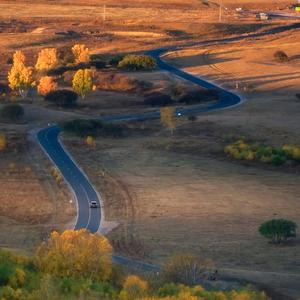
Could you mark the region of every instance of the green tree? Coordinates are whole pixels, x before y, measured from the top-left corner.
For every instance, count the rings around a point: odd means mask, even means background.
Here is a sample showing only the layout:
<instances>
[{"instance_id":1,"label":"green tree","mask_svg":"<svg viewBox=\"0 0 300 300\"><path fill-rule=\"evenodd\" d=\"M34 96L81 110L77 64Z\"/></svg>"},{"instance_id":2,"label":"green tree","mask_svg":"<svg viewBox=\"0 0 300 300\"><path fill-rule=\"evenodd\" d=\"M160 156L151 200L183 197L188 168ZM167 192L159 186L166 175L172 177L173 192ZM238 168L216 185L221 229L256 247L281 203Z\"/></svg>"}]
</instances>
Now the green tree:
<instances>
[{"instance_id":1,"label":"green tree","mask_svg":"<svg viewBox=\"0 0 300 300\"><path fill-rule=\"evenodd\" d=\"M267 221L260 225L259 229L259 233L263 236L269 239L271 239L271 242L277 244L287 240L289 238L296 237L296 231L297 225L293 222L288 220L282 219L274 219Z\"/></svg>"},{"instance_id":2,"label":"green tree","mask_svg":"<svg viewBox=\"0 0 300 300\"><path fill-rule=\"evenodd\" d=\"M73 86L73 90L79 95L80 95L83 100L89 92L90 93L93 89L92 73L91 70L87 69L79 69L75 74L72 81Z\"/></svg>"}]
</instances>

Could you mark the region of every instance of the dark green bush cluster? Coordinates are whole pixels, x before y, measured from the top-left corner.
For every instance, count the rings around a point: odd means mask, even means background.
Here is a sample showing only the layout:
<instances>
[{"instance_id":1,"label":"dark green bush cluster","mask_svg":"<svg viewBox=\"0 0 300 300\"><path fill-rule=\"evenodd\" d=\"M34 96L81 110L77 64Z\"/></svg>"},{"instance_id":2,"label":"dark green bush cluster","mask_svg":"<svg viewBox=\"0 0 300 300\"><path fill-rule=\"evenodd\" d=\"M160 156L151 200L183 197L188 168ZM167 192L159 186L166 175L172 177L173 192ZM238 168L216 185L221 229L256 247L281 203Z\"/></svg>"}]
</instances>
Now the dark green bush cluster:
<instances>
[{"instance_id":1,"label":"dark green bush cluster","mask_svg":"<svg viewBox=\"0 0 300 300\"><path fill-rule=\"evenodd\" d=\"M208 89L200 89L202 90L193 91L185 93L183 93L183 95L179 97L178 101L179 103L183 103L187 105L195 104L203 102L210 101L216 99L218 99L218 93L216 90Z\"/></svg>"},{"instance_id":2,"label":"dark green bush cluster","mask_svg":"<svg viewBox=\"0 0 300 300\"><path fill-rule=\"evenodd\" d=\"M118 124L109 123L105 123L99 120L92 119L88 120L79 119L75 119L64 124L63 129L64 131L69 132L81 137L91 136L94 137L100 136L115 137L119 137L123 136L124 132L124 125Z\"/></svg>"},{"instance_id":3,"label":"dark green bush cluster","mask_svg":"<svg viewBox=\"0 0 300 300\"><path fill-rule=\"evenodd\" d=\"M152 70L156 68L156 63L155 59L150 56L144 55L126 55L118 64L118 68L123 69L129 71L149 70Z\"/></svg>"},{"instance_id":4,"label":"dark green bush cluster","mask_svg":"<svg viewBox=\"0 0 300 300\"><path fill-rule=\"evenodd\" d=\"M44 99L45 99L45 101L52 103L59 107L66 108L71 108L76 106L77 104L78 94L70 90L57 90L47 94Z\"/></svg>"},{"instance_id":5,"label":"dark green bush cluster","mask_svg":"<svg viewBox=\"0 0 300 300\"><path fill-rule=\"evenodd\" d=\"M3 106L0 111L0 114L2 118L12 120L17 120L21 118L24 114L24 110L22 106L18 104L15 104L11 103L13 104L8 104Z\"/></svg>"},{"instance_id":6,"label":"dark green bush cluster","mask_svg":"<svg viewBox=\"0 0 300 300\"><path fill-rule=\"evenodd\" d=\"M123 55L117 55L110 59L109 64L112 66L117 67L119 63L119 62L123 60L125 56Z\"/></svg>"},{"instance_id":7,"label":"dark green bush cluster","mask_svg":"<svg viewBox=\"0 0 300 300\"><path fill-rule=\"evenodd\" d=\"M225 147L224 151L231 157L240 160L255 161L259 161L265 163L270 163L276 166L282 165L289 159L296 161L300 161L300 147L292 145L286 145L280 148L277 148L256 143L251 144L247 143L243 140L238 140L238 141Z\"/></svg>"},{"instance_id":8,"label":"dark green bush cluster","mask_svg":"<svg viewBox=\"0 0 300 300\"><path fill-rule=\"evenodd\" d=\"M145 105L156 106L163 106L175 104L170 95L159 93L154 93L150 95L146 97L145 96L144 103Z\"/></svg>"},{"instance_id":9,"label":"dark green bush cluster","mask_svg":"<svg viewBox=\"0 0 300 300\"><path fill-rule=\"evenodd\" d=\"M263 223L259 228L259 233L265 237L270 239L272 243L280 243L285 241L289 238L296 237L296 231L297 225L292 221L287 220L283 219L273 219Z\"/></svg>"}]
</instances>

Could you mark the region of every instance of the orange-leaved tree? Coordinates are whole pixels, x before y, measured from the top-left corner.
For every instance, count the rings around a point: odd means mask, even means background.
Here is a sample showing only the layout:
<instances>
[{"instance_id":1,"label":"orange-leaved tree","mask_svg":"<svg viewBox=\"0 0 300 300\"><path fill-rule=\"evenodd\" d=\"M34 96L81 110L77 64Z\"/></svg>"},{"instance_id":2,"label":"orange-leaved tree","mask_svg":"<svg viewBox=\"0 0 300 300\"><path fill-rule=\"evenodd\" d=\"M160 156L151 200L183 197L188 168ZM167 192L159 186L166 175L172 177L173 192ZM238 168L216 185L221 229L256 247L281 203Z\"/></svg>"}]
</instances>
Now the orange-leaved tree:
<instances>
[{"instance_id":1,"label":"orange-leaved tree","mask_svg":"<svg viewBox=\"0 0 300 300\"><path fill-rule=\"evenodd\" d=\"M76 63L88 63L90 60L90 54L89 49L85 46L87 45L81 44L77 44L72 47L72 50L75 60Z\"/></svg>"},{"instance_id":2,"label":"orange-leaved tree","mask_svg":"<svg viewBox=\"0 0 300 300\"><path fill-rule=\"evenodd\" d=\"M72 81L73 89L77 94L81 96L82 99L84 99L88 93L90 93L93 89L93 85L92 74L91 70L87 69L79 69L75 74Z\"/></svg>"},{"instance_id":3,"label":"orange-leaved tree","mask_svg":"<svg viewBox=\"0 0 300 300\"><path fill-rule=\"evenodd\" d=\"M16 51L13 57L13 64L11 69L8 74L8 78L9 86L12 90L18 90L19 94L23 97L25 97L30 87L34 86L33 68L29 67L26 67L25 62L25 55L20 51Z\"/></svg>"},{"instance_id":4,"label":"orange-leaved tree","mask_svg":"<svg viewBox=\"0 0 300 300\"><path fill-rule=\"evenodd\" d=\"M43 49L39 52L37 60L35 67L38 71L47 71L52 69L58 66L59 62L57 52L58 51L54 48L45 48L47 49Z\"/></svg>"},{"instance_id":5,"label":"orange-leaved tree","mask_svg":"<svg viewBox=\"0 0 300 300\"><path fill-rule=\"evenodd\" d=\"M56 90L58 85L57 84L54 78L50 76L44 76L40 78L39 84L37 88L40 95L44 96L51 92Z\"/></svg>"},{"instance_id":6,"label":"orange-leaved tree","mask_svg":"<svg viewBox=\"0 0 300 300\"><path fill-rule=\"evenodd\" d=\"M0 134L0 151L2 151L6 149L7 143L6 136L4 134Z\"/></svg>"},{"instance_id":7,"label":"orange-leaved tree","mask_svg":"<svg viewBox=\"0 0 300 300\"><path fill-rule=\"evenodd\" d=\"M60 234L55 231L51 233L50 239L39 247L37 253L38 263L41 270L46 273L59 277L66 277L83 278L98 281L105 281L110 279L112 274L112 248L108 240L104 236L97 234L93 234L85 229L79 230L67 230Z\"/></svg>"}]
</instances>

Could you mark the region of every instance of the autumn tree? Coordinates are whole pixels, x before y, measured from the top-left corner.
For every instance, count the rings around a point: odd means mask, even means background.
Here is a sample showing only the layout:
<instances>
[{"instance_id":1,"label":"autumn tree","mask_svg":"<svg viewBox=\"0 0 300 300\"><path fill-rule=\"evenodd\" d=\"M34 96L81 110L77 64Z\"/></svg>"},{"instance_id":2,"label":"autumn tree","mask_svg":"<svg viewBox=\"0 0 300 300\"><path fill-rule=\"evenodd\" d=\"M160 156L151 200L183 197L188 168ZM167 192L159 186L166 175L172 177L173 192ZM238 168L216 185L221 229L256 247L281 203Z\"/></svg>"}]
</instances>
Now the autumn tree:
<instances>
[{"instance_id":1,"label":"autumn tree","mask_svg":"<svg viewBox=\"0 0 300 300\"><path fill-rule=\"evenodd\" d=\"M19 94L23 97L25 97L30 87L32 87L34 84L33 72L33 68L29 67L26 67L25 62L25 58L24 54L20 51L16 51L13 57L13 64L8 76L9 87L13 90L18 90Z\"/></svg>"},{"instance_id":2,"label":"autumn tree","mask_svg":"<svg viewBox=\"0 0 300 300\"><path fill-rule=\"evenodd\" d=\"M120 294L120 299L123 300L135 299L140 297L144 295L148 288L148 282L135 275L129 275L125 280L123 284L123 288Z\"/></svg>"},{"instance_id":3,"label":"autumn tree","mask_svg":"<svg viewBox=\"0 0 300 300\"><path fill-rule=\"evenodd\" d=\"M205 278L210 275L214 267L214 263L210 260L205 258L196 256L189 254L181 254L173 256L164 266L163 269L163 274L165 278L168 282L172 282L184 284L189 285L194 285L200 282L198 280Z\"/></svg>"},{"instance_id":4,"label":"autumn tree","mask_svg":"<svg viewBox=\"0 0 300 300\"><path fill-rule=\"evenodd\" d=\"M59 62L57 52L58 51L54 48L45 48L47 49L43 49L39 52L37 60L35 67L38 71L47 71L54 68L58 66Z\"/></svg>"},{"instance_id":5,"label":"autumn tree","mask_svg":"<svg viewBox=\"0 0 300 300\"><path fill-rule=\"evenodd\" d=\"M173 132L176 127L175 112L175 108L170 106L166 107L162 107L160 110L160 119L162 124L171 131L171 134L173 134Z\"/></svg>"},{"instance_id":6,"label":"autumn tree","mask_svg":"<svg viewBox=\"0 0 300 300\"><path fill-rule=\"evenodd\" d=\"M39 266L43 272L59 277L66 277L83 278L98 281L105 281L111 278L112 270L112 248L108 240L104 236L97 234L93 234L85 229L79 230L67 230L60 234L56 231L52 232L49 240L40 246L37 252L38 262Z\"/></svg>"},{"instance_id":7,"label":"autumn tree","mask_svg":"<svg viewBox=\"0 0 300 300\"><path fill-rule=\"evenodd\" d=\"M92 73L91 70L87 69L79 69L75 74L72 81L73 89L77 94L81 96L82 99L84 99L88 93L90 93L93 89Z\"/></svg>"},{"instance_id":8,"label":"autumn tree","mask_svg":"<svg viewBox=\"0 0 300 300\"><path fill-rule=\"evenodd\" d=\"M75 59L75 63L88 63L90 60L90 53L88 48L83 44L77 44L72 47L72 51Z\"/></svg>"},{"instance_id":9,"label":"autumn tree","mask_svg":"<svg viewBox=\"0 0 300 300\"><path fill-rule=\"evenodd\" d=\"M39 82L38 88L38 92L39 94L44 96L51 92L55 91L56 90L58 85L56 83L54 78L50 76L44 76L43 78L42 76Z\"/></svg>"}]
</instances>

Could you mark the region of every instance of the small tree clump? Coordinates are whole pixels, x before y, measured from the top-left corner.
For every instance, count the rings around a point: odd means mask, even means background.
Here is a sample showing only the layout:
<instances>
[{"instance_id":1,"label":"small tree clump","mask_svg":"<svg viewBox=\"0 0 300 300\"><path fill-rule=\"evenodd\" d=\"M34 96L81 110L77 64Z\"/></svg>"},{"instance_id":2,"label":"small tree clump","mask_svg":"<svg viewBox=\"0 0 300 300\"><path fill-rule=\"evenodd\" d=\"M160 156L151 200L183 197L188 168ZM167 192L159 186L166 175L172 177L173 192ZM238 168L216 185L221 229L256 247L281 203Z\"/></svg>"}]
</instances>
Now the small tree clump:
<instances>
[{"instance_id":1,"label":"small tree clump","mask_svg":"<svg viewBox=\"0 0 300 300\"><path fill-rule=\"evenodd\" d=\"M170 105L174 103L172 99L169 95L160 93L154 93L150 95L146 97L145 96L144 103L145 105L156 106L165 106Z\"/></svg>"},{"instance_id":2,"label":"small tree clump","mask_svg":"<svg viewBox=\"0 0 300 300\"><path fill-rule=\"evenodd\" d=\"M58 86L53 77L49 76L45 76L40 78L39 84L37 88L38 89L38 93L43 96L47 95L47 94L56 90Z\"/></svg>"},{"instance_id":3,"label":"small tree clump","mask_svg":"<svg viewBox=\"0 0 300 300\"><path fill-rule=\"evenodd\" d=\"M288 220L282 219L273 219L268 221L267 221L260 225L259 229L259 233L263 236L271 240L271 243L278 244L283 242L290 238L296 237L296 231L297 225L293 222Z\"/></svg>"},{"instance_id":4,"label":"small tree clump","mask_svg":"<svg viewBox=\"0 0 300 300\"><path fill-rule=\"evenodd\" d=\"M66 108L71 108L76 106L77 104L78 94L72 91L68 90L57 90L49 93L44 97L45 101L52 103L59 107Z\"/></svg>"},{"instance_id":5,"label":"small tree clump","mask_svg":"<svg viewBox=\"0 0 300 300\"><path fill-rule=\"evenodd\" d=\"M93 89L92 73L91 70L87 69L81 70L83 69L79 69L75 74L72 81L73 89L76 93L80 95L83 100L89 92L90 93Z\"/></svg>"},{"instance_id":6,"label":"small tree clump","mask_svg":"<svg viewBox=\"0 0 300 300\"><path fill-rule=\"evenodd\" d=\"M7 119L15 121L16 120L20 119L24 114L24 110L22 106L18 104L14 104L13 103L5 105L1 108L0 113L1 117Z\"/></svg>"},{"instance_id":7,"label":"small tree clump","mask_svg":"<svg viewBox=\"0 0 300 300\"><path fill-rule=\"evenodd\" d=\"M53 275L59 278L68 277L83 279L88 279L100 282L110 280L112 273L112 248L109 242L104 236L97 234L93 234L84 228L80 230L67 230L60 234L57 232L52 232L49 240L45 242L38 248L37 255L38 266L44 273Z\"/></svg>"},{"instance_id":8,"label":"small tree clump","mask_svg":"<svg viewBox=\"0 0 300 300\"><path fill-rule=\"evenodd\" d=\"M156 67L156 63L155 59L150 56L144 55L126 55L118 64L118 68L123 69L129 71L149 70L154 70Z\"/></svg>"},{"instance_id":9,"label":"small tree clump","mask_svg":"<svg viewBox=\"0 0 300 300\"><path fill-rule=\"evenodd\" d=\"M289 59L288 55L283 51L279 50L274 53L274 57L277 61L282 62L287 62Z\"/></svg>"}]
</instances>

